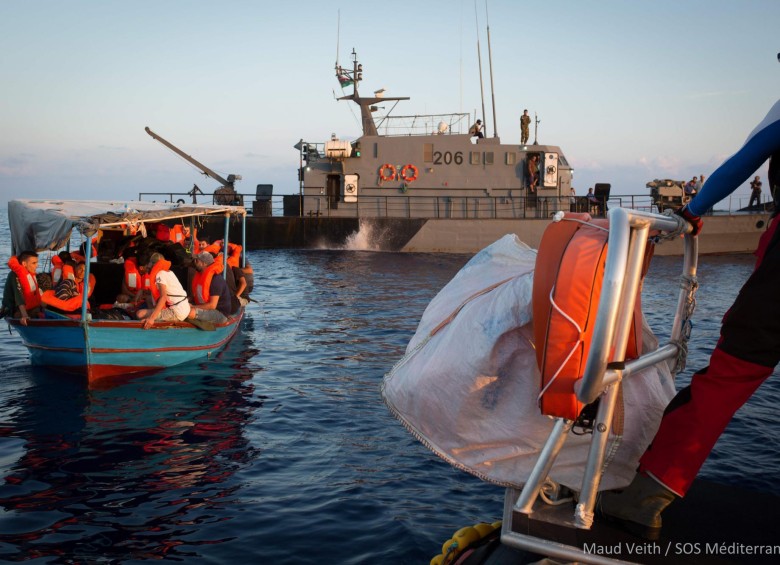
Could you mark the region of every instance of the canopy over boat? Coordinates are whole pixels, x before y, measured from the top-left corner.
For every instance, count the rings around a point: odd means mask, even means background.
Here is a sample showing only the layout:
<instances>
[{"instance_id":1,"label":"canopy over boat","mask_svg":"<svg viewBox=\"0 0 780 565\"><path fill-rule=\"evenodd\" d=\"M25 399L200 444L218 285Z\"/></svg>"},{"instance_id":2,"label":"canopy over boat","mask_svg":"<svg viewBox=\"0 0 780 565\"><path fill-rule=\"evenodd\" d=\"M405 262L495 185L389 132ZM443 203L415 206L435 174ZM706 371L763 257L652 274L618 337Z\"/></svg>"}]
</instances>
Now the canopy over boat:
<instances>
[{"instance_id":1,"label":"canopy over boat","mask_svg":"<svg viewBox=\"0 0 780 565\"><path fill-rule=\"evenodd\" d=\"M226 215L241 216L246 214L245 208L238 206L148 202L142 201L48 200L18 199L9 202L8 207L13 254L26 250L44 251L62 248L69 239L74 228L84 235L93 235L98 229L123 225L139 225L145 222L156 222L187 217L209 215Z\"/></svg>"}]
</instances>

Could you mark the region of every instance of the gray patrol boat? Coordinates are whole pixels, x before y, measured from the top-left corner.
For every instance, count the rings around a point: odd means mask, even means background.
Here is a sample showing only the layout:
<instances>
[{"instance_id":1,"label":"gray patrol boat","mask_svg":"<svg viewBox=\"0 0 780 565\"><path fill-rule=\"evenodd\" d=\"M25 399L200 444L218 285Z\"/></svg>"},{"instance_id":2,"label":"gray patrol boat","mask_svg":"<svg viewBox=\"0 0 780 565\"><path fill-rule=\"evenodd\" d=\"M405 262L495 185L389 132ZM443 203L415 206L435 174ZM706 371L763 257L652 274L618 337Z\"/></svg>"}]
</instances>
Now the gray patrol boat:
<instances>
[{"instance_id":1,"label":"gray patrol boat","mask_svg":"<svg viewBox=\"0 0 780 565\"><path fill-rule=\"evenodd\" d=\"M341 140L335 136L323 143L301 141L294 146L300 151L299 194L286 202L285 215L299 215L305 218L348 219L359 222L359 230L369 231L370 245L376 248L434 251L470 251L488 244L507 233L514 232L522 237L522 224L529 220L543 220L533 232L540 231L558 209L569 211L572 170L559 146L538 144L502 144L499 136L483 137L471 134L469 115L462 113L406 116L390 115L399 103L410 98L385 96L383 89L370 96L360 96L359 90L363 69L353 49L351 70L336 65L336 75L343 88L352 86L352 93L338 99L353 102L360 108L362 135L354 141ZM390 108L384 116L377 116L380 104ZM474 230L473 220L480 220L480 230ZM326 239L336 234L321 230Z\"/></svg>"},{"instance_id":2,"label":"gray patrol boat","mask_svg":"<svg viewBox=\"0 0 780 565\"><path fill-rule=\"evenodd\" d=\"M592 195L572 195L573 170L560 147L537 143L536 130L529 144L503 144L496 133L495 118L492 137L473 135L470 114L394 115L395 107L409 97L390 97L381 89L365 97L358 92L364 70L353 49L351 70L336 64L336 76L343 88L352 88L352 93L338 99L355 103L360 110L362 135L353 141L338 139L334 133L327 142L313 142L302 139L294 145L299 155L298 194L283 195L283 215L273 209L273 185L260 184L246 223L246 239L249 249L292 248L345 248L392 251L474 253L510 233L536 249L544 231L556 212L585 212L599 217L615 206L654 212L672 205L662 189L643 195L610 195L610 183L596 183ZM753 252L768 222L769 212L763 208L752 213L717 213L707 217L707 228L699 238L699 254ZM681 241L672 241L655 249L658 255L681 255L683 250ZM219 190L233 190L231 181L214 177L225 185ZM219 239L219 227L202 232ZM210 177L211 171L194 161Z\"/></svg>"}]
</instances>

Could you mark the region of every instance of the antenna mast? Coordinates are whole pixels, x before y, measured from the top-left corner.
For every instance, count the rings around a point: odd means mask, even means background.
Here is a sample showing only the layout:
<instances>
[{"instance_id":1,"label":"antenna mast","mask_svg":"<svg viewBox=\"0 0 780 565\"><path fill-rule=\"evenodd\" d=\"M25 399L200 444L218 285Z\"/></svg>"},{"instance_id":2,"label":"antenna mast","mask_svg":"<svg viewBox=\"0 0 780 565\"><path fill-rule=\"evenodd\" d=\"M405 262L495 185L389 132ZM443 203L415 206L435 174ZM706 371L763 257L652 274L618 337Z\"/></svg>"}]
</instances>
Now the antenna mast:
<instances>
[{"instance_id":1,"label":"antenna mast","mask_svg":"<svg viewBox=\"0 0 780 565\"><path fill-rule=\"evenodd\" d=\"M486 124L484 92L481 61L481 55L479 35L479 31L477 9L477 5L475 0L475 18L477 30L477 43L478 57L479 69L480 87L482 106L482 117Z\"/></svg>"},{"instance_id":2,"label":"antenna mast","mask_svg":"<svg viewBox=\"0 0 780 565\"><path fill-rule=\"evenodd\" d=\"M487 34L489 57L490 81L492 104L492 108L494 127L494 133L493 137L497 137L497 125L496 110L494 90L491 43L490 40L489 20L488 11L487 0L485 0Z\"/></svg>"},{"instance_id":3,"label":"antenna mast","mask_svg":"<svg viewBox=\"0 0 780 565\"><path fill-rule=\"evenodd\" d=\"M338 67L339 56L340 40L340 10L341 9L337 10L337 40L336 57L336 61L335 65L337 69Z\"/></svg>"},{"instance_id":4,"label":"antenna mast","mask_svg":"<svg viewBox=\"0 0 780 565\"><path fill-rule=\"evenodd\" d=\"M538 125L540 121L536 112L534 112L535 128L533 145L538 145L537 141Z\"/></svg>"}]
</instances>

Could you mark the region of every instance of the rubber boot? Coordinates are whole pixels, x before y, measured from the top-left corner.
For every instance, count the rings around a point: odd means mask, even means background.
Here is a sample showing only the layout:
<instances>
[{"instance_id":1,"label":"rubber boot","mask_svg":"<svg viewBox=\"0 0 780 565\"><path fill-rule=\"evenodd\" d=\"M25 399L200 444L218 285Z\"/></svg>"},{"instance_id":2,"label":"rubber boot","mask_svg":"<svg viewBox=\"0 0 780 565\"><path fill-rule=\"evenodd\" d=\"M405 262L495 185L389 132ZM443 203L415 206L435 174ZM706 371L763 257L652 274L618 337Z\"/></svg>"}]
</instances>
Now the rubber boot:
<instances>
[{"instance_id":1,"label":"rubber boot","mask_svg":"<svg viewBox=\"0 0 780 565\"><path fill-rule=\"evenodd\" d=\"M631 532L649 540L657 540L660 534L662 522L660 513L677 497L674 493L652 478L638 473L630 485L620 492L603 492L599 498L599 512L608 519L618 522Z\"/></svg>"}]
</instances>

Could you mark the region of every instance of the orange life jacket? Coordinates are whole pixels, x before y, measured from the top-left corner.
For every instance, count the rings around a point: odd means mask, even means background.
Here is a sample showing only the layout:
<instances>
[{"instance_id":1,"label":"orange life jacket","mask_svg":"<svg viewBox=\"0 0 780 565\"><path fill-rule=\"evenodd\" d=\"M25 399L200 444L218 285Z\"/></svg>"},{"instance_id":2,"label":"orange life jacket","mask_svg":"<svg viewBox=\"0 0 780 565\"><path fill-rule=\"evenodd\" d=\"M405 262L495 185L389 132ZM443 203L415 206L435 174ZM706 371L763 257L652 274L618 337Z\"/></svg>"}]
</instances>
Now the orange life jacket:
<instances>
[{"instance_id":1,"label":"orange life jacket","mask_svg":"<svg viewBox=\"0 0 780 565\"><path fill-rule=\"evenodd\" d=\"M602 286L607 249L608 232L595 226L605 228L609 226L605 220L592 220L589 214L566 213L564 217L582 220L553 222L545 230L538 251L534 275L532 309L533 328L537 361L542 377L542 393L540 397L540 407L543 414L575 420L583 407L577 398L574 389L574 383L583 376L593 335L597 310ZM635 359L641 351L641 305L639 295L634 308L634 318L624 359ZM645 260L647 266L652 249L650 245Z\"/></svg>"},{"instance_id":2,"label":"orange life jacket","mask_svg":"<svg viewBox=\"0 0 780 565\"><path fill-rule=\"evenodd\" d=\"M169 233L169 240L174 243L177 243L184 246L184 240L185 238L183 226L181 224L177 224L170 228Z\"/></svg>"},{"instance_id":3,"label":"orange life jacket","mask_svg":"<svg viewBox=\"0 0 780 565\"><path fill-rule=\"evenodd\" d=\"M64 263L58 255L54 255L51 259L52 266L51 273L52 280L52 284L55 285L61 280L62 276L62 270Z\"/></svg>"},{"instance_id":4,"label":"orange life jacket","mask_svg":"<svg viewBox=\"0 0 780 565\"><path fill-rule=\"evenodd\" d=\"M136 235L138 229L138 225L136 224L122 223L120 226L124 232L124 235L128 235L132 236Z\"/></svg>"},{"instance_id":5,"label":"orange life jacket","mask_svg":"<svg viewBox=\"0 0 780 565\"><path fill-rule=\"evenodd\" d=\"M210 298L209 292L211 281L214 275L222 271L222 264L216 261L209 265L201 271L195 273L192 282L192 294L195 304L202 305L208 303Z\"/></svg>"},{"instance_id":6,"label":"orange life jacket","mask_svg":"<svg viewBox=\"0 0 780 565\"><path fill-rule=\"evenodd\" d=\"M57 298L54 290L46 290L42 296L42 301L45 305L50 306L65 312L72 312L81 308L83 300L83 293L66 300L64 300Z\"/></svg>"},{"instance_id":7,"label":"orange life jacket","mask_svg":"<svg viewBox=\"0 0 780 565\"><path fill-rule=\"evenodd\" d=\"M62 266L62 271L61 280L70 279L75 281L74 267L64 262Z\"/></svg>"},{"instance_id":8,"label":"orange life jacket","mask_svg":"<svg viewBox=\"0 0 780 565\"><path fill-rule=\"evenodd\" d=\"M15 273L21 285L25 303L25 308L29 311L41 305L41 297L37 282L36 276L32 274L21 264L16 256L12 256L8 261L8 265L11 271Z\"/></svg>"},{"instance_id":9,"label":"orange life jacket","mask_svg":"<svg viewBox=\"0 0 780 565\"><path fill-rule=\"evenodd\" d=\"M232 243L228 243L228 255L227 264L232 267L238 267L240 263L241 252L242 250L242 246L237 244Z\"/></svg>"},{"instance_id":10,"label":"orange life jacket","mask_svg":"<svg viewBox=\"0 0 780 565\"><path fill-rule=\"evenodd\" d=\"M141 289L144 284L144 278L139 271L137 263L137 258L131 257L124 260L124 280L126 288L130 291L134 293ZM148 283L148 278L146 280Z\"/></svg>"},{"instance_id":11,"label":"orange life jacket","mask_svg":"<svg viewBox=\"0 0 780 565\"><path fill-rule=\"evenodd\" d=\"M95 287L96 280L94 275L90 272L89 278L89 282L87 296L90 298ZM77 288L80 294L83 294L84 290L84 282L83 280L77 284Z\"/></svg>"},{"instance_id":12,"label":"orange life jacket","mask_svg":"<svg viewBox=\"0 0 780 565\"><path fill-rule=\"evenodd\" d=\"M155 263L148 276L148 280L150 284L150 290L155 303L160 299L160 292L159 288L155 282L157 273L161 270L169 270L171 266L171 262L164 259L161 259Z\"/></svg>"},{"instance_id":13,"label":"orange life jacket","mask_svg":"<svg viewBox=\"0 0 780 565\"><path fill-rule=\"evenodd\" d=\"M77 286L79 294L66 300L61 299L57 297L54 290L47 290L42 294L41 301L46 305L51 306L65 312L72 312L80 309L83 303L84 295L84 284L82 280ZM89 280L89 287L87 297L91 296L95 286L95 279L94 275L90 273Z\"/></svg>"},{"instance_id":14,"label":"orange life jacket","mask_svg":"<svg viewBox=\"0 0 780 565\"><path fill-rule=\"evenodd\" d=\"M208 252L214 255L219 254L222 249L222 240L218 240L199 251L202 252Z\"/></svg>"}]
</instances>

